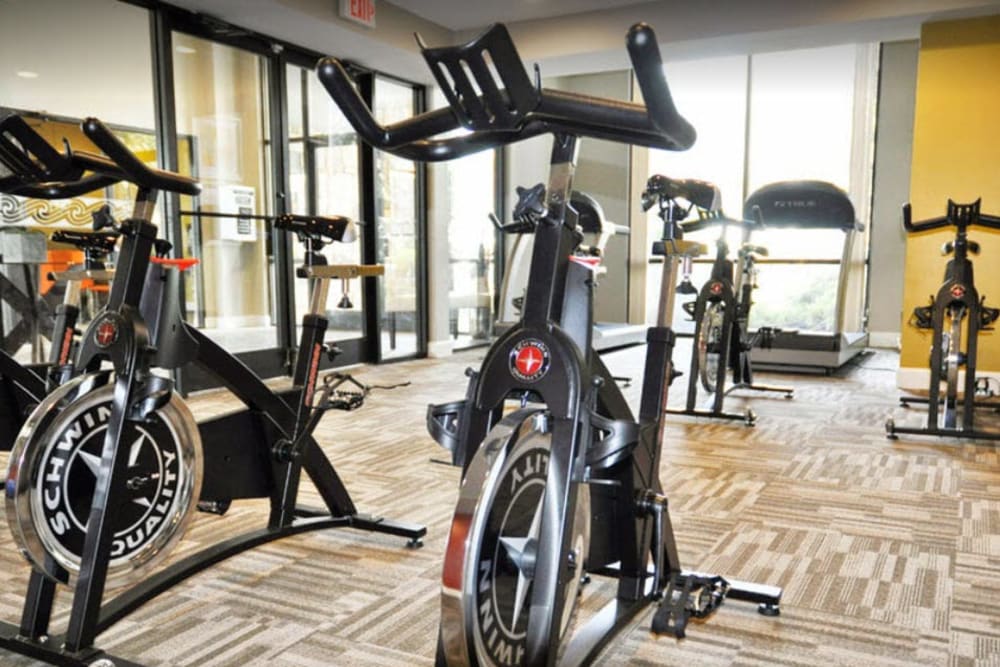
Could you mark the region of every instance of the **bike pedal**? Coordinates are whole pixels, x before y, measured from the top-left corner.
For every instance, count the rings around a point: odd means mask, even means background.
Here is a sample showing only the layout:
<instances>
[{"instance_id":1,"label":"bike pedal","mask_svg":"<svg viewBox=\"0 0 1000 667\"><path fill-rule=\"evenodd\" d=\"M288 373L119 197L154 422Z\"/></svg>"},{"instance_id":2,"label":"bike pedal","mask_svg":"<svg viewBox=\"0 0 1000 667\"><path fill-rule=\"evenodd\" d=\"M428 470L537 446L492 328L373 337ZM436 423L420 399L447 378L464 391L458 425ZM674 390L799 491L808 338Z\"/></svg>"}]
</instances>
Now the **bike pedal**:
<instances>
[{"instance_id":1,"label":"bike pedal","mask_svg":"<svg viewBox=\"0 0 1000 667\"><path fill-rule=\"evenodd\" d=\"M678 640L685 637L687 624L691 618L703 619L710 615L722 605L730 588L729 582L720 576L706 576L691 574L675 574L670 580L652 620L651 628L654 634L673 634Z\"/></svg>"}]
</instances>

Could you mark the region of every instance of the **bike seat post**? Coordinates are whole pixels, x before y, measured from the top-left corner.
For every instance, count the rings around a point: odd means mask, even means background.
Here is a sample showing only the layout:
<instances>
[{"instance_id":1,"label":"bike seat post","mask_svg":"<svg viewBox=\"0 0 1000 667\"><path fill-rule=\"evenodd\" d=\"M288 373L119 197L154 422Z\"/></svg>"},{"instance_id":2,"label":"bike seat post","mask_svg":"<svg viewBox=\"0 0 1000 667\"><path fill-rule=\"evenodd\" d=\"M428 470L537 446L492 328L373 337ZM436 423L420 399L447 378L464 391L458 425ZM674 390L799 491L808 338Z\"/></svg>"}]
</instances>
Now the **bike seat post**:
<instances>
[{"instance_id":1,"label":"bike seat post","mask_svg":"<svg viewBox=\"0 0 1000 667\"><path fill-rule=\"evenodd\" d=\"M329 289L330 278L325 276L318 276L314 275L310 277L310 301L309 314L317 316L322 315L325 313Z\"/></svg>"}]
</instances>

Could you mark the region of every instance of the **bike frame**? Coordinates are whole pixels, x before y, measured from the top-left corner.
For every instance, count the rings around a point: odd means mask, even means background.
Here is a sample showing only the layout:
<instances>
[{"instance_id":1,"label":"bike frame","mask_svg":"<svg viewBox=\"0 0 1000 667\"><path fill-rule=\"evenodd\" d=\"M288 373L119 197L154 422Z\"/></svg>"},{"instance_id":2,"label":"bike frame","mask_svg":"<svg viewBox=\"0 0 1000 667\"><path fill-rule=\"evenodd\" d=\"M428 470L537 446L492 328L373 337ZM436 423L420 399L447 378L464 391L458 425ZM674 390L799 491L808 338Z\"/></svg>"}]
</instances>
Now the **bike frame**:
<instances>
[{"instance_id":1,"label":"bike frame","mask_svg":"<svg viewBox=\"0 0 1000 667\"><path fill-rule=\"evenodd\" d=\"M789 399L793 391L792 387L755 384L749 352L760 336L760 332L752 337L748 333L749 314L752 303L754 257L746 247L751 231L747 223L743 224L741 248L738 257L738 272L729 256L729 248L725 238L727 223L722 217L720 237L716 242L716 254L709 279L703 284L696 299L693 314L695 325L693 344L697 346L701 336L706 311L710 304L721 303L723 310L719 347L719 368L715 376L715 384L710 406L706 409L697 408L700 361L696 349L692 352L685 407L679 410L669 410L670 413L736 420L742 420L748 425L753 425L757 418L751 409L743 412L727 412L724 408L725 397L734 390L744 389L759 392L771 392L784 393ZM726 373L731 371L733 384L726 389Z\"/></svg>"},{"instance_id":2,"label":"bike frame","mask_svg":"<svg viewBox=\"0 0 1000 667\"><path fill-rule=\"evenodd\" d=\"M975 427L976 366L982 307L979 293L974 283L973 263L969 258L970 242L967 229L974 224L1000 227L1000 221L990 216L980 216L980 201L970 204L959 204L949 201L946 222L956 227L956 236L952 243L953 255L946 265L943 282L933 299L932 318L932 342L930 360L930 380L927 398L901 397L899 402L904 406L927 403L928 409L926 428L897 427L891 419L887 424L887 436L894 439L898 433L964 437L977 439L1000 440L1000 433L983 431ZM943 347L943 336L946 323L952 323L965 339L965 372L962 400L957 397L957 387L950 388L941 396L942 368L946 353ZM946 413L954 410L961 404L960 423L956 426L940 425L942 403ZM908 204L904 209L904 225L909 232L922 227L910 224L910 209ZM997 407L993 404L979 403L978 407ZM943 226L935 222L925 227L930 228ZM954 323L956 317L961 321Z\"/></svg>"}]
</instances>

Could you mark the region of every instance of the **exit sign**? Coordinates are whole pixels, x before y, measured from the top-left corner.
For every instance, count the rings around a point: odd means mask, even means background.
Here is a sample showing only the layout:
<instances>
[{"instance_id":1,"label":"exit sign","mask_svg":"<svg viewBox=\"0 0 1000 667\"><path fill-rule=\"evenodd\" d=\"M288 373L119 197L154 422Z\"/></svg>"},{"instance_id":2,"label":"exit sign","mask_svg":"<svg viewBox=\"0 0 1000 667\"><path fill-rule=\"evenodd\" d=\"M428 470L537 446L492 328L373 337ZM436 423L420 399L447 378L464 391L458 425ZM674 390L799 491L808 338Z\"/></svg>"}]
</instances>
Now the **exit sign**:
<instances>
[{"instance_id":1,"label":"exit sign","mask_svg":"<svg viewBox=\"0 0 1000 667\"><path fill-rule=\"evenodd\" d=\"M360 24L370 28L375 28L375 0L339 0L340 17Z\"/></svg>"}]
</instances>

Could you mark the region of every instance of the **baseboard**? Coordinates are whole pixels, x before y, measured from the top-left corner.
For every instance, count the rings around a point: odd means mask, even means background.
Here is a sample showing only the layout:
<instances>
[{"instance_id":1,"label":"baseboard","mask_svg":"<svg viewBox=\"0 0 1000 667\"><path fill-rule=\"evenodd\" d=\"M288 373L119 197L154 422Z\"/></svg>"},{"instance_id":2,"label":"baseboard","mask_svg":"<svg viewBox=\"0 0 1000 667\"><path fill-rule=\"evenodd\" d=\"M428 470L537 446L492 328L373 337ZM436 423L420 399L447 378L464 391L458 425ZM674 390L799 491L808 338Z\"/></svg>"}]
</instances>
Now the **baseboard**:
<instances>
[{"instance_id":1,"label":"baseboard","mask_svg":"<svg viewBox=\"0 0 1000 667\"><path fill-rule=\"evenodd\" d=\"M869 333L869 339L868 343L869 347L876 348L899 350L901 333L898 331L873 331Z\"/></svg>"},{"instance_id":2,"label":"baseboard","mask_svg":"<svg viewBox=\"0 0 1000 667\"><path fill-rule=\"evenodd\" d=\"M900 367L897 373L897 387L901 390L925 395L927 394L930 381L930 368L923 368ZM977 378L992 378L995 382L1000 383L1000 372L977 371ZM959 370L959 387L964 387L965 375L965 371Z\"/></svg>"},{"instance_id":3,"label":"baseboard","mask_svg":"<svg viewBox=\"0 0 1000 667\"><path fill-rule=\"evenodd\" d=\"M427 348L427 356L430 358L443 358L451 356L453 349L453 339L444 339L446 340L434 341L428 341Z\"/></svg>"}]
</instances>

